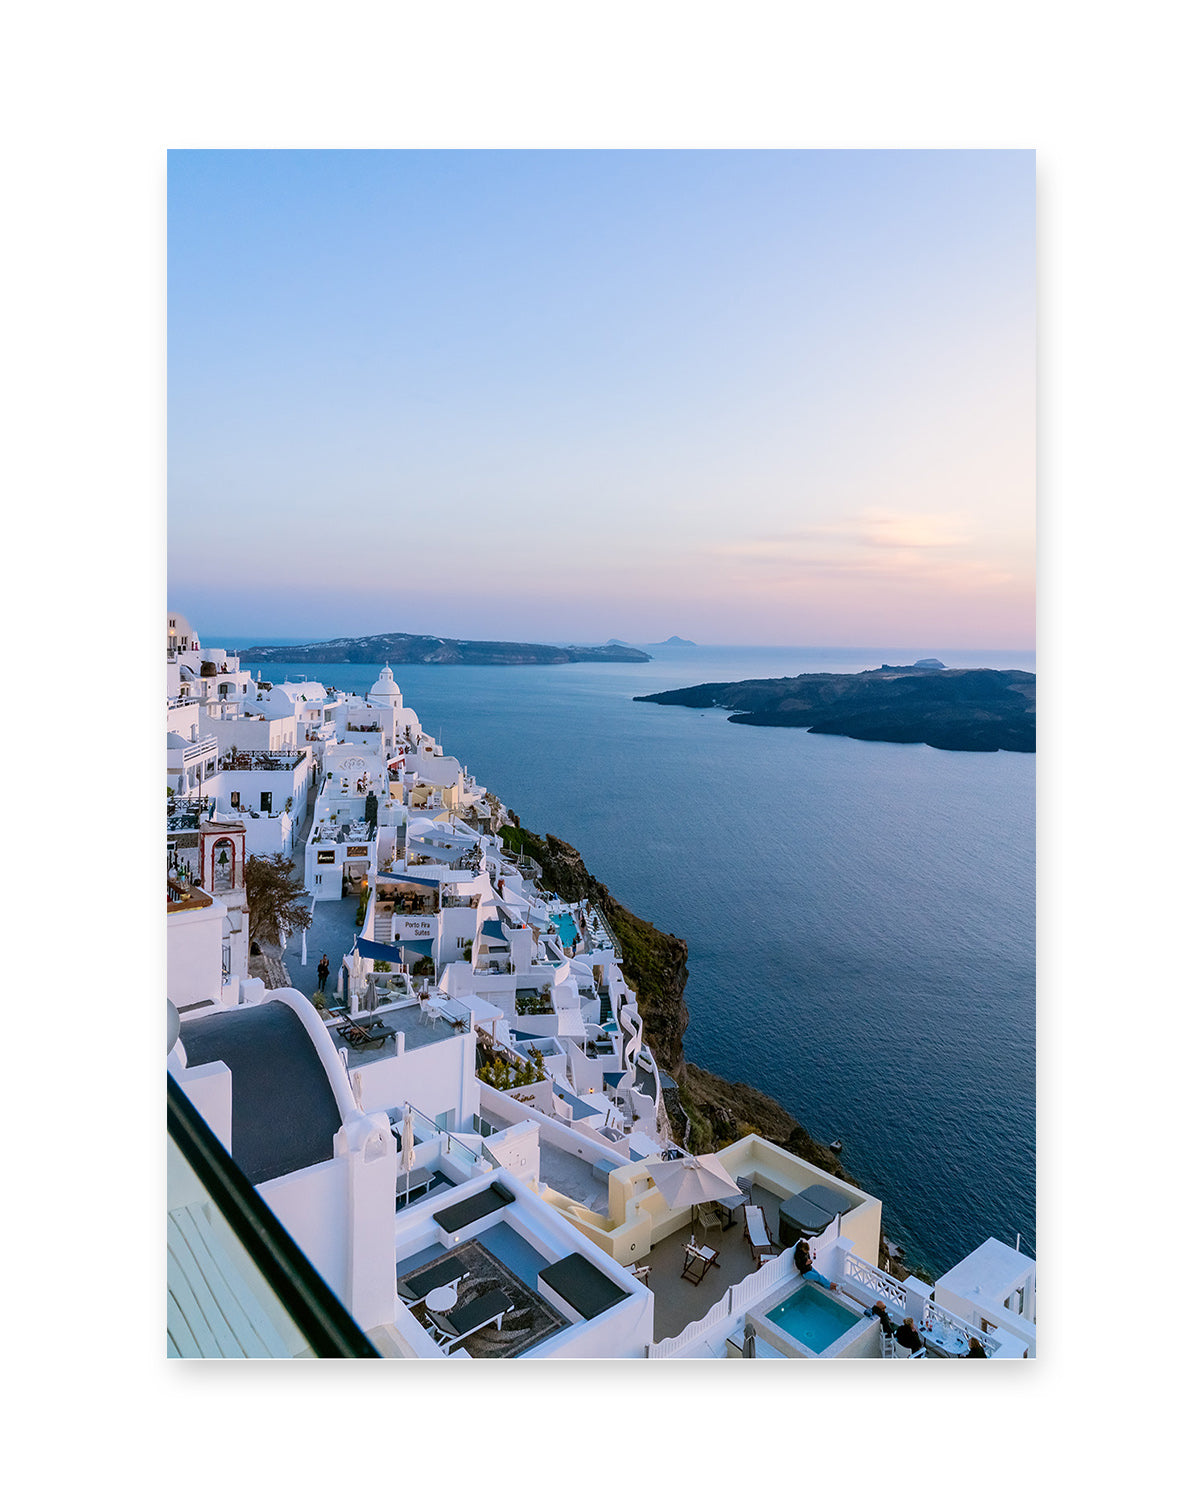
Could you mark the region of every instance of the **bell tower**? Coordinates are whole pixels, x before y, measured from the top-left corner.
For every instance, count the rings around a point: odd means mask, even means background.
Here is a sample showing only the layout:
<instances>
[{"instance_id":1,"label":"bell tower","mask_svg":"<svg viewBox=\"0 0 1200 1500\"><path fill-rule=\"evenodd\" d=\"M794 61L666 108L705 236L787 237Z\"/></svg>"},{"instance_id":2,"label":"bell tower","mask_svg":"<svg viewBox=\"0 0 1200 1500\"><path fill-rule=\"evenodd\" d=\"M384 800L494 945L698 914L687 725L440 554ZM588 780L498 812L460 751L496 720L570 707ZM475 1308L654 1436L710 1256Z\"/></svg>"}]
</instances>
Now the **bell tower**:
<instances>
[{"instance_id":1,"label":"bell tower","mask_svg":"<svg viewBox=\"0 0 1200 1500\"><path fill-rule=\"evenodd\" d=\"M239 821L219 822L202 821L199 828L200 880L204 890L219 900L227 910L222 925L222 962L223 984L233 984L249 976L248 910L245 891L245 824Z\"/></svg>"}]
</instances>

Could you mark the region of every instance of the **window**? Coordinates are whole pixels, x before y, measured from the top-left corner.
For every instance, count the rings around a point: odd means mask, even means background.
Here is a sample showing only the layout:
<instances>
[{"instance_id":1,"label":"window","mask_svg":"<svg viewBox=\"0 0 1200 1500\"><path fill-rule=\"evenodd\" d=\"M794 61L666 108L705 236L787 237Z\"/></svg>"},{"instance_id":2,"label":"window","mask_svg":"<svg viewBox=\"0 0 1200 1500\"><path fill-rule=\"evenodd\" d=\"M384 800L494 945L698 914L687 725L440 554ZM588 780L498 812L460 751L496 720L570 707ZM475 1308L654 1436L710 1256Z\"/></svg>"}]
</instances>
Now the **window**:
<instances>
[{"instance_id":1,"label":"window","mask_svg":"<svg viewBox=\"0 0 1200 1500\"><path fill-rule=\"evenodd\" d=\"M237 809L240 808L240 792L235 790L230 792L230 802L231 808Z\"/></svg>"},{"instance_id":2,"label":"window","mask_svg":"<svg viewBox=\"0 0 1200 1500\"><path fill-rule=\"evenodd\" d=\"M269 791L260 792L260 812L271 813L272 793Z\"/></svg>"}]
</instances>

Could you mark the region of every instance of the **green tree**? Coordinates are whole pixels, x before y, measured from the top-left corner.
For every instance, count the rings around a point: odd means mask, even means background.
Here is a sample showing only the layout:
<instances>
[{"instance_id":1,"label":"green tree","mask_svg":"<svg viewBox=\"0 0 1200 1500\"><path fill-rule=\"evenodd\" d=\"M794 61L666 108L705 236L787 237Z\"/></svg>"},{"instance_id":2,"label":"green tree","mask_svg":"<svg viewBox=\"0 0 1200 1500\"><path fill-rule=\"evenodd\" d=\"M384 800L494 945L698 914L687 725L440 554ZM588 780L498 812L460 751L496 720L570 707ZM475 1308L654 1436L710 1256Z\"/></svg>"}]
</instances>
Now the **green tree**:
<instances>
[{"instance_id":1,"label":"green tree","mask_svg":"<svg viewBox=\"0 0 1200 1500\"><path fill-rule=\"evenodd\" d=\"M293 873L291 862L282 853L267 857L248 856L245 865L245 888L247 900L250 940L281 944L283 929L290 932L309 928L312 919L310 901L301 877Z\"/></svg>"}]
</instances>

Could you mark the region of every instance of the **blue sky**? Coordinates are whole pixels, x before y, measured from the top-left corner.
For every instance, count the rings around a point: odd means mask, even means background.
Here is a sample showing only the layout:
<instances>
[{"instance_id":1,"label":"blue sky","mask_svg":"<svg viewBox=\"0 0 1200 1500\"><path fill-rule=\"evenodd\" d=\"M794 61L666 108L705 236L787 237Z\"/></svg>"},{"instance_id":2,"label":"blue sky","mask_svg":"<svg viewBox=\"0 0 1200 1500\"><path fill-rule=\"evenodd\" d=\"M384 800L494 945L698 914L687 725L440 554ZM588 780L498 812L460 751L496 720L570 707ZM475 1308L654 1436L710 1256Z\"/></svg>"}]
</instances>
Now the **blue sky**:
<instances>
[{"instance_id":1,"label":"blue sky","mask_svg":"<svg viewBox=\"0 0 1200 1500\"><path fill-rule=\"evenodd\" d=\"M578 151L274 152L172 152L169 165L169 598L205 636L322 636L395 630L520 639L656 641L673 632L699 641L802 645L937 641L951 647L1031 648L1034 635L1035 413L1035 232L1033 152Z\"/></svg>"}]
</instances>

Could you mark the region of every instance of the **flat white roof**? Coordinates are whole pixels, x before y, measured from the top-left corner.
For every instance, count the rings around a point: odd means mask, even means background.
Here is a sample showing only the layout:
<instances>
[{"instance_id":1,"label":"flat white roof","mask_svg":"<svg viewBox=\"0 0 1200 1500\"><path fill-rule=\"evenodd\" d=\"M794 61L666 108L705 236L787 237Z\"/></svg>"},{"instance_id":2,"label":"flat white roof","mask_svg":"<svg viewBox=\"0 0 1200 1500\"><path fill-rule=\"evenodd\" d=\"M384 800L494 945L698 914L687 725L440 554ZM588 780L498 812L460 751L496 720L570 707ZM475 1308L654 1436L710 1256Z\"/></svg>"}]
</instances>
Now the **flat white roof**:
<instances>
[{"instance_id":1,"label":"flat white roof","mask_svg":"<svg viewBox=\"0 0 1200 1500\"><path fill-rule=\"evenodd\" d=\"M1036 1262L1015 1248L990 1237L937 1281L936 1285L968 1299L979 1296L996 1301L1003 1301L1018 1286L1024 1283L1036 1269Z\"/></svg>"}]
</instances>

